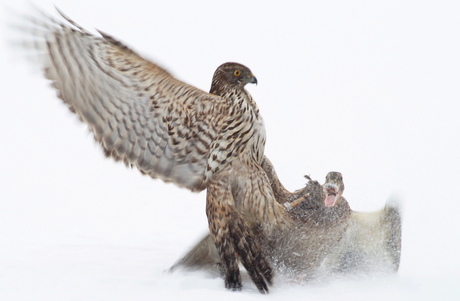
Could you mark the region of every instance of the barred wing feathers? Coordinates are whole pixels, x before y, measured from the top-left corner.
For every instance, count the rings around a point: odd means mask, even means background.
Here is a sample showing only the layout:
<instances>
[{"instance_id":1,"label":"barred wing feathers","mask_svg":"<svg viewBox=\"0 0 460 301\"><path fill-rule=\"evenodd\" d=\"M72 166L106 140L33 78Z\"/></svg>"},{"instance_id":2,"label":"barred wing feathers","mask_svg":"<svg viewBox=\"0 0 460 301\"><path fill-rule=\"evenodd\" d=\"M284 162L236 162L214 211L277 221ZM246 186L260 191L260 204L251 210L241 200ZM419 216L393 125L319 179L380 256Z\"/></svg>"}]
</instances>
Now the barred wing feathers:
<instances>
[{"instance_id":1,"label":"barred wing feathers","mask_svg":"<svg viewBox=\"0 0 460 301\"><path fill-rule=\"evenodd\" d=\"M229 104L225 99L197 89L174 78L168 72L151 62L144 59L118 41L104 33L99 37L88 32L64 16L70 25L50 19L46 22L34 21L42 30L34 30L36 50L44 52L43 69L47 78L51 80L54 88L58 91L58 95L81 120L88 125L89 129L105 151L106 155L138 168L141 172L195 191L203 190L210 175L210 156L216 152L215 148L224 146L226 141L219 141L221 129L230 123Z\"/></svg>"}]
</instances>

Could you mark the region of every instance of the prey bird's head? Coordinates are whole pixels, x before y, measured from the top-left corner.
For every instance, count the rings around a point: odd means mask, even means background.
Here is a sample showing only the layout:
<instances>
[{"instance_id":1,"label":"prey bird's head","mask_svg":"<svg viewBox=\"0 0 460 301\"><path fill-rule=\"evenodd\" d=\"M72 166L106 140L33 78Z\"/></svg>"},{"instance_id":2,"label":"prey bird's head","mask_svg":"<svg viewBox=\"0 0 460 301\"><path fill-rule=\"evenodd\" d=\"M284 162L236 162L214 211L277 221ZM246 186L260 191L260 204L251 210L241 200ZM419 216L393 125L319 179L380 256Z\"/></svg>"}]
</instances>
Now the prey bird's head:
<instances>
[{"instance_id":1,"label":"prey bird's head","mask_svg":"<svg viewBox=\"0 0 460 301\"><path fill-rule=\"evenodd\" d=\"M332 207L336 205L340 200L344 191L344 184L342 174L339 172L329 172L326 177L326 180L324 185L323 186L324 191L326 195L325 204L326 207Z\"/></svg>"},{"instance_id":2,"label":"prey bird's head","mask_svg":"<svg viewBox=\"0 0 460 301\"><path fill-rule=\"evenodd\" d=\"M219 66L215 72L213 77L212 82L210 93L220 95L223 90L227 90L229 86L238 89L243 89L245 85L249 83L253 83L257 84L257 80L249 68L241 64L229 62L230 63L225 63Z\"/></svg>"}]
</instances>

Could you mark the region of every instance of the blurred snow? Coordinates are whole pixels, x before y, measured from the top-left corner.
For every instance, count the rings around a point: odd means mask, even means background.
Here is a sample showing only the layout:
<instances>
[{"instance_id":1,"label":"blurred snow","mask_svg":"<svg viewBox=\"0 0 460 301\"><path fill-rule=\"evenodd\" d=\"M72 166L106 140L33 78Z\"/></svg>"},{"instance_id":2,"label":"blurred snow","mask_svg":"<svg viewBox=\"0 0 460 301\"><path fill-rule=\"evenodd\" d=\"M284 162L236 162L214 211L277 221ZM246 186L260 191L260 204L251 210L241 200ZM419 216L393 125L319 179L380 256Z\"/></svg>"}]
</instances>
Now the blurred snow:
<instances>
[{"instance_id":1,"label":"blurred snow","mask_svg":"<svg viewBox=\"0 0 460 301\"><path fill-rule=\"evenodd\" d=\"M6 25L18 20L12 12L31 12L29 1L3 2L1 14L1 82L0 139L1 143L0 192L0 300L164 300L203 299L280 300L301 298L308 300L460 300L460 287L456 284L460 270L460 220L457 216L460 208L459 186L460 156L459 80L460 60L460 3L456 1L285 1L281 2L147 1L58 1L33 1L41 9L54 14L53 3L82 25L90 29L97 28L116 36L142 54L164 66L179 78L207 91L215 68L225 61L238 61L250 67L260 84L248 88L260 107L267 129L266 154L274 164L281 179L290 190L304 186L304 173L322 181L329 170L342 171L346 185L345 196L355 211L377 210L393 195L403 201L403 247L400 273L394 277L378 275L319 283L304 287L276 283L269 296L261 296L248 280L241 293L226 292L221 279L212 279L203 274L163 273L208 230L204 209L205 193L196 194L141 176L139 172L105 159L86 130L57 99L47 83L12 44L21 36Z\"/></svg>"}]
</instances>

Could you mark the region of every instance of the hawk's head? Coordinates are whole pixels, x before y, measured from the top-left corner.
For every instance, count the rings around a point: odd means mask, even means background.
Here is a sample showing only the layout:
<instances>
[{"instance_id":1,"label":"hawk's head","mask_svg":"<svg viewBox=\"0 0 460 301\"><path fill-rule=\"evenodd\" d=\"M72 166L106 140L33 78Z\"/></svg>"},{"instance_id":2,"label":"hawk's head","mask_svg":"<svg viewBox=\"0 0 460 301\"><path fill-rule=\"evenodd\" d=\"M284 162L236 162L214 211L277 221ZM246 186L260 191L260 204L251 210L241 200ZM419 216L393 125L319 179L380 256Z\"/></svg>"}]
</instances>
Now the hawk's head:
<instances>
[{"instance_id":1,"label":"hawk's head","mask_svg":"<svg viewBox=\"0 0 460 301\"><path fill-rule=\"evenodd\" d=\"M219 95L223 92L227 90L229 86L235 88L243 89L245 85L249 83L253 83L257 84L257 80L250 70L250 69L243 65L242 64L229 62L230 63L225 63L219 66L215 72L213 77L212 82L210 93Z\"/></svg>"}]
</instances>

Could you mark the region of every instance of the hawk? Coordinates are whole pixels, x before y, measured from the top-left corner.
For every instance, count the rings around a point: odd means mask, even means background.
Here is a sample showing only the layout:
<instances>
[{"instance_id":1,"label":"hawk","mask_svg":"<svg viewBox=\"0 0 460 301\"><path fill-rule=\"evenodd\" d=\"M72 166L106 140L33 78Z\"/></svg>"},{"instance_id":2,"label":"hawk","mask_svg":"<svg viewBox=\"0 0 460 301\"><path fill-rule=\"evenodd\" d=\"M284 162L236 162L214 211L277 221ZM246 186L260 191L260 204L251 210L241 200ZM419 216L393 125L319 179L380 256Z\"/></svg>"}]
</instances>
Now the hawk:
<instances>
[{"instance_id":1,"label":"hawk","mask_svg":"<svg viewBox=\"0 0 460 301\"><path fill-rule=\"evenodd\" d=\"M58 96L79 119L84 122L107 156L136 168L142 173L193 191L207 190L206 209L210 232L225 268L225 283L227 288L237 290L241 289L241 279L238 262L242 263L261 293L268 292L267 284L271 284L272 272L253 233L255 225L263 224L267 233L271 231L271 223L282 224L286 212L280 203L276 202L268 179L260 165L264 156L265 134L264 124L256 103L244 88L246 84L258 82L249 68L237 63L226 63L218 67L214 74L210 92L205 92L175 78L165 70L154 63L145 59L113 37L100 31L100 36L90 33L58 10L64 21L47 16L40 18L29 17L33 49L41 59L40 63L45 76L56 90ZM241 207L235 204L235 195L247 201ZM251 214L251 220L245 219L246 214Z\"/></svg>"}]
</instances>

